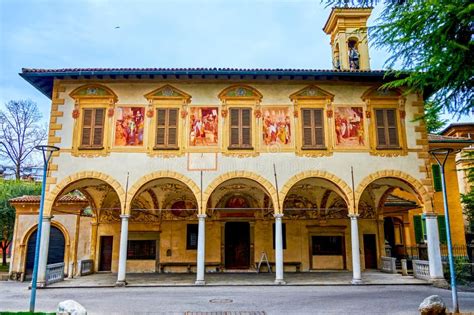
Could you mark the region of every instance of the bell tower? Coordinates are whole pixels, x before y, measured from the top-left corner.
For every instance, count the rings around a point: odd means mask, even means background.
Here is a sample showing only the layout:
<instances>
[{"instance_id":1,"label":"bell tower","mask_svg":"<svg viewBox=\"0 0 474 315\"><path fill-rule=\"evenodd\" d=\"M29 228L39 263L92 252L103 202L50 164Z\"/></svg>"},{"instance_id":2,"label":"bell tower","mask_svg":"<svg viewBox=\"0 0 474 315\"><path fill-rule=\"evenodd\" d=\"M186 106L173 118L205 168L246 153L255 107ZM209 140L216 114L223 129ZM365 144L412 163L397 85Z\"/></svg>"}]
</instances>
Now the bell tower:
<instances>
[{"instance_id":1,"label":"bell tower","mask_svg":"<svg viewBox=\"0 0 474 315\"><path fill-rule=\"evenodd\" d=\"M370 62L367 35L367 21L370 16L372 11L371 7L358 8L352 7L334 7L331 12L329 17L323 29L326 34L330 35L330 42L332 53L333 69L338 70L370 70Z\"/></svg>"}]
</instances>

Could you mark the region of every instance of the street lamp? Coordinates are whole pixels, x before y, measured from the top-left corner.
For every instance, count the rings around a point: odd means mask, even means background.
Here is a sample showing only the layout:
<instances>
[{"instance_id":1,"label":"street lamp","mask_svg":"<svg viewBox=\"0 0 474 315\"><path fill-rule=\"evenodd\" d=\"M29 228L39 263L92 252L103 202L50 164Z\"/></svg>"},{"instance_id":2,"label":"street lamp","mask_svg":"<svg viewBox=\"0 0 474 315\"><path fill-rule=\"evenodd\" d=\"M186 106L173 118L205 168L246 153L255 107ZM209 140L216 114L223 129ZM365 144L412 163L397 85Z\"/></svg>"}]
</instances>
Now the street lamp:
<instances>
[{"instance_id":1,"label":"street lamp","mask_svg":"<svg viewBox=\"0 0 474 315\"><path fill-rule=\"evenodd\" d=\"M44 208L44 204L46 185L47 172L48 168L49 162L54 152L59 151L58 147L46 145L39 145L34 148L42 152L44 165L43 166L42 189L41 194L40 205L38 217L38 224L36 240L34 261L34 265L32 279L31 289L30 308L30 312L34 312L35 308L36 296L37 281L38 267L40 248L40 242L42 230L42 223Z\"/></svg>"},{"instance_id":2,"label":"street lamp","mask_svg":"<svg viewBox=\"0 0 474 315\"><path fill-rule=\"evenodd\" d=\"M456 277L452 249L452 245L450 227L449 210L446 190L445 175L444 170L446 162L450 154L459 152L459 150L455 150L451 148L438 148L429 151L431 155L435 158L440 168L443 197L444 208L445 214L445 220L447 240L448 254L448 260L450 272L453 309L455 313L459 313L459 308L456 283Z\"/></svg>"}]
</instances>

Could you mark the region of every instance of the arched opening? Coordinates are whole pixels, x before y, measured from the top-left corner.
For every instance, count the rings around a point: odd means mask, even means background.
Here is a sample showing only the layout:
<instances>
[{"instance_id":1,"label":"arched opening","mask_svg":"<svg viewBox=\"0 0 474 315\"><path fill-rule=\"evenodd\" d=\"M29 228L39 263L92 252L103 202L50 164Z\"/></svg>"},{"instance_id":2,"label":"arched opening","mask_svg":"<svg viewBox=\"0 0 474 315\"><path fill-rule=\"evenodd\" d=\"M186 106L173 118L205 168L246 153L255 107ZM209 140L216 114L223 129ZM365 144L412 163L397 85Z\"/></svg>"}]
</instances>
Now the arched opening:
<instances>
[{"instance_id":1,"label":"arched opening","mask_svg":"<svg viewBox=\"0 0 474 315\"><path fill-rule=\"evenodd\" d=\"M357 38L351 37L348 41L348 50L349 66L350 70L356 70L360 69L360 53L358 47L358 42L359 42Z\"/></svg>"},{"instance_id":2,"label":"arched opening","mask_svg":"<svg viewBox=\"0 0 474 315\"><path fill-rule=\"evenodd\" d=\"M242 269L247 269L252 268L255 262L255 233L256 225L268 225L270 219L273 219L274 210L272 200L267 190L259 183L254 180L246 178L233 178L220 183L211 193L207 203L207 214L209 218L218 220L222 222L221 243L221 261L227 270ZM267 236L269 240L259 240L262 251L268 252L272 248L266 248L266 241L272 241L271 236Z\"/></svg>"},{"instance_id":3,"label":"arched opening","mask_svg":"<svg viewBox=\"0 0 474 315\"><path fill-rule=\"evenodd\" d=\"M50 235L47 264L53 264L58 263L65 262L65 237L61 230L57 226L51 226ZM37 227L28 238L27 247L25 267L25 272L26 280L30 280L33 270L36 245L37 233Z\"/></svg>"},{"instance_id":4,"label":"arched opening","mask_svg":"<svg viewBox=\"0 0 474 315\"><path fill-rule=\"evenodd\" d=\"M196 260L195 255L197 247L197 224L198 202L194 193L188 185L181 181L170 177L160 177L149 181L142 185L136 192L131 201L130 210L127 259L127 272L183 271L178 269L186 264L194 264Z\"/></svg>"},{"instance_id":5,"label":"arched opening","mask_svg":"<svg viewBox=\"0 0 474 315\"><path fill-rule=\"evenodd\" d=\"M284 218L286 218L287 230L294 229L306 230L308 234L309 244L309 259L308 264L310 269L320 270L323 269L341 270L347 268L346 256L347 256L346 249L350 247L348 241L348 206L347 197L341 188L333 182L323 178L314 177L310 177L301 180L294 184L289 190L284 199L283 206ZM313 222L315 223L301 225L301 220Z\"/></svg>"},{"instance_id":6,"label":"arched opening","mask_svg":"<svg viewBox=\"0 0 474 315\"><path fill-rule=\"evenodd\" d=\"M421 197L411 184L402 179L394 177L383 177L375 180L368 184L360 196L358 208L360 221L364 223L363 236L364 242L363 246L364 260L366 268L376 268L378 260L381 256L394 257L399 261L401 259L411 258L413 253L413 249L419 246L415 240L415 218L421 216L422 208ZM426 245L420 244L422 251L426 251Z\"/></svg>"}]
</instances>

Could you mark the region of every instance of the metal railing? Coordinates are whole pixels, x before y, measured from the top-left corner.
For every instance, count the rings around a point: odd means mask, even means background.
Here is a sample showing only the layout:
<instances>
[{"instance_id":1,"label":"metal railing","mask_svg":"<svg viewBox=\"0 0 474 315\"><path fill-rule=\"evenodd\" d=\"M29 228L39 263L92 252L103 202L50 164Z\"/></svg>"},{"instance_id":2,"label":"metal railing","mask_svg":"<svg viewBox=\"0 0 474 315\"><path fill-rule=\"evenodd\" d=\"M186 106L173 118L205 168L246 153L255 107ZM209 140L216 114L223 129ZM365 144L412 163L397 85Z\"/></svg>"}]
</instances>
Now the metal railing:
<instances>
[{"instance_id":1,"label":"metal railing","mask_svg":"<svg viewBox=\"0 0 474 315\"><path fill-rule=\"evenodd\" d=\"M396 267L396 258L394 257L390 257L382 256L381 258L382 262L382 266L381 270L382 272L391 273L395 273L397 272Z\"/></svg>"},{"instance_id":2,"label":"metal railing","mask_svg":"<svg viewBox=\"0 0 474 315\"><path fill-rule=\"evenodd\" d=\"M414 277L419 279L426 280L430 280L429 263L428 261L422 260L413 260L413 273Z\"/></svg>"},{"instance_id":3,"label":"metal railing","mask_svg":"<svg viewBox=\"0 0 474 315\"><path fill-rule=\"evenodd\" d=\"M51 264L46 266L46 285L47 285L65 280L64 279L64 269L65 265L63 261L62 263Z\"/></svg>"}]
</instances>

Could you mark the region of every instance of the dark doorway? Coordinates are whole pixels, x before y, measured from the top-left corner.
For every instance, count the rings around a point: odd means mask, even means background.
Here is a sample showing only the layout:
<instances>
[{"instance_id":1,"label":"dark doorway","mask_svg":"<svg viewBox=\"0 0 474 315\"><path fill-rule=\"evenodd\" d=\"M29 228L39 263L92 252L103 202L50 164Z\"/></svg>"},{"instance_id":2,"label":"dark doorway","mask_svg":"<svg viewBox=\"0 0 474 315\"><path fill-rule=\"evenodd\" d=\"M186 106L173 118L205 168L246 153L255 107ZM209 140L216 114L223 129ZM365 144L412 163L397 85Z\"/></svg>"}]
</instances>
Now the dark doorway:
<instances>
[{"instance_id":1,"label":"dark doorway","mask_svg":"<svg viewBox=\"0 0 474 315\"><path fill-rule=\"evenodd\" d=\"M225 267L228 269L248 269L250 266L250 226L248 222L228 222L225 226Z\"/></svg>"},{"instance_id":2,"label":"dark doorway","mask_svg":"<svg viewBox=\"0 0 474 315\"><path fill-rule=\"evenodd\" d=\"M113 242L113 236L101 236L100 239L100 260L99 271L111 271L112 256Z\"/></svg>"},{"instance_id":3,"label":"dark doorway","mask_svg":"<svg viewBox=\"0 0 474 315\"><path fill-rule=\"evenodd\" d=\"M65 244L65 239L63 234L56 226L51 226L50 235L47 264L52 264L57 263L64 262ZM35 230L30 237L28 241L27 251L26 268L26 275L31 275L33 270L36 242L37 234L37 230Z\"/></svg>"},{"instance_id":4,"label":"dark doorway","mask_svg":"<svg viewBox=\"0 0 474 315\"><path fill-rule=\"evenodd\" d=\"M365 268L368 269L375 269L377 268L377 264L376 235L374 234L364 234L363 237L364 246Z\"/></svg>"}]
</instances>

